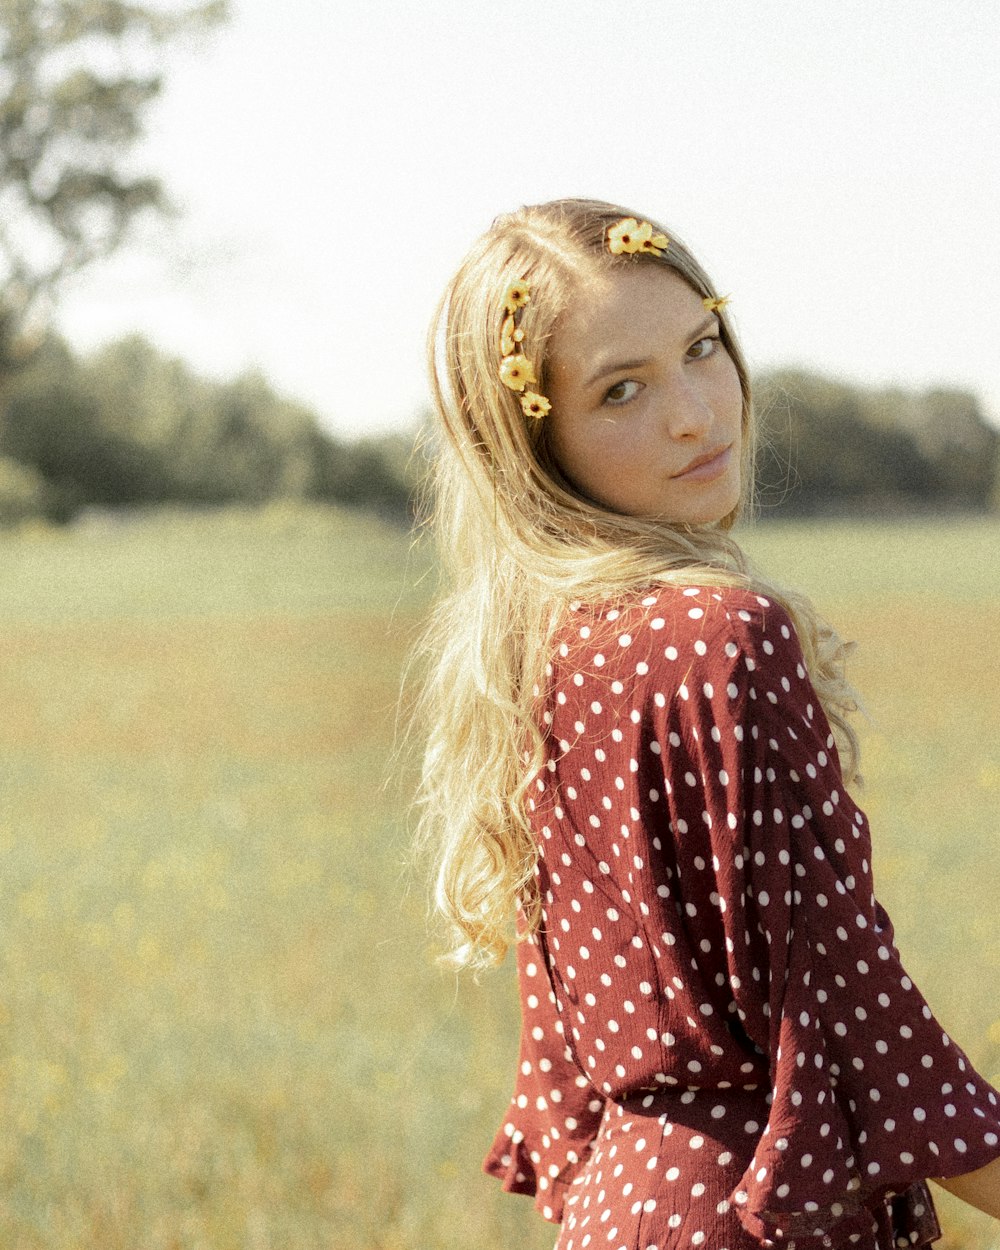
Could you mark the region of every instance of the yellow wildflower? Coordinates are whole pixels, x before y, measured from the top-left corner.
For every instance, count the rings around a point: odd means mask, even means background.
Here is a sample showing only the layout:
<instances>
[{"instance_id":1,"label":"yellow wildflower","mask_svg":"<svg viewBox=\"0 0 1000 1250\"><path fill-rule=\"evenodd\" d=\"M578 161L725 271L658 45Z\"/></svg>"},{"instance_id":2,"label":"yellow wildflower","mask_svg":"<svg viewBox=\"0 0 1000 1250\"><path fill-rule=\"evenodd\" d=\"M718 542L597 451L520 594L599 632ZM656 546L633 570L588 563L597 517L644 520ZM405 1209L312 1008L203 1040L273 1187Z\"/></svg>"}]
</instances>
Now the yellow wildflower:
<instances>
[{"instance_id":1,"label":"yellow wildflower","mask_svg":"<svg viewBox=\"0 0 1000 1250\"><path fill-rule=\"evenodd\" d=\"M669 239L663 234L653 234L652 224L646 221L640 223L634 218L629 217L622 220L608 228L608 247L612 254L648 252L659 256L669 244Z\"/></svg>"},{"instance_id":2,"label":"yellow wildflower","mask_svg":"<svg viewBox=\"0 0 1000 1250\"><path fill-rule=\"evenodd\" d=\"M523 341L524 331L515 327L513 315L507 315L504 319L501 329L500 348L501 356L510 356L515 350L517 344Z\"/></svg>"},{"instance_id":3,"label":"yellow wildflower","mask_svg":"<svg viewBox=\"0 0 1000 1250\"><path fill-rule=\"evenodd\" d=\"M532 363L522 353L504 357L501 361L499 370L501 381L509 388L516 391L523 391L526 385L537 381Z\"/></svg>"},{"instance_id":4,"label":"yellow wildflower","mask_svg":"<svg viewBox=\"0 0 1000 1250\"><path fill-rule=\"evenodd\" d=\"M722 297L714 297L702 299L703 304L707 311L714 312L720 311L727 305L730 300L730 295Z\"/></svg>"},{"instance_id":5,"label":"yellow wildflower","mask_svg":"<svg viewBox=\"0 0 1000 1250\"><path fill-rule=\"evenodd\" d=\"M512 314L529 302L529 284L521 280L510 285L505 293L504 305L508 313Z\"/></svg>"},{"instance_id":6,"label":"yellow wildflower","mask_svg":"<svg viewBox=\"0 0 1000 1250\"><path fill-rule=\"evenodd\" d=\"M639 228L639 222L634 218L625 218L608 228L608 243L609 249L612 254L630 253L635 251L640 244L634 243L635 235Z\"/></svg>"},{"instance_id":7,"label":"yellow wildflower","mask_svg":"<svg viewBox=\"0 0 1000 1250\"><path fill-rule=\"evenodd\" d=\"M669 241L666 235L662 234L657 234L649 238L644 240L639 250L656 255L662 255L663 251L668 247ZM649 223L643 223L645 226Z\"/></svg>"},{"instance_id":8,"label":"yellow wildflower","mask_svg":"<svg viewBox=\"0 0 1000 1250\"><path fill-rule=\"evenodd\" d=\"M521 405L524 415L538 419L547 415L551 409L551 405L545 396L528 391L521 398Z\"/></svg>"}]
</instances>

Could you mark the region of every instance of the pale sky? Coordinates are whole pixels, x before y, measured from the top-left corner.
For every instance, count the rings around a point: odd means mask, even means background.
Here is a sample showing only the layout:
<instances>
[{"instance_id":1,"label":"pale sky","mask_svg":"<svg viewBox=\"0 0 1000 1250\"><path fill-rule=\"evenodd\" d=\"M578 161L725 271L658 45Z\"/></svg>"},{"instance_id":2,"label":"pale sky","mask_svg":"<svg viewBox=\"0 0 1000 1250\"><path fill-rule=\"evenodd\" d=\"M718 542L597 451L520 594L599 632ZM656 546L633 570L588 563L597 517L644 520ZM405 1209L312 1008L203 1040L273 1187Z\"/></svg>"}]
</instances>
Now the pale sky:
<instances>
[{"instance_id":1,"label":"pale sky","mask_svg":"<svg viewBox=\"0 0 1000 1250\"><path fill-rule=\"evenodd\" d=\"M423 339L436 298L467 247L499 211L559 196L586 195L620 202L664 221L690 245L725 292L752 366L800 365L861 382L971 387L1000 422L1000 105L996 85L1000 6L995 0L715 0L709 4L581 0L234 0L234 18L199 50L167 54L168 86L152 117L142 165L162 178L184 212L173 225L158 224L119 257L75 281L60 310L59 327L83 350L138 329L212 377L260 367L278 389L313 406L328 427L348 437L408 426L427 402Z\"/></svg>"}]
</instances>

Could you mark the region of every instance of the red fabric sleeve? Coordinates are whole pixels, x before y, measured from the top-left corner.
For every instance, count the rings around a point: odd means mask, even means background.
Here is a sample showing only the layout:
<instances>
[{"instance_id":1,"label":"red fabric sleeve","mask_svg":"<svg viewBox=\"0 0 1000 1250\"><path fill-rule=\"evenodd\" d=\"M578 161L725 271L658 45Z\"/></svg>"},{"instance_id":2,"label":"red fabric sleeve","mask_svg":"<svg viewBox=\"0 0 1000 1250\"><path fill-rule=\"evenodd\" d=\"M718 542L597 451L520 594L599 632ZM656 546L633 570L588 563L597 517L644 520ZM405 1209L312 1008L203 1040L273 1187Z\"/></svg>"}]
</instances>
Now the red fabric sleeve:
<instances>
[{"instance_id":1,"label":"red fabric sleeve","mask_svg":"<svg viewBox=\"0 0 1000 1250\"><path fill-rule=\"evenodd\" d=\"M751 1162L730 1197L747 1232L761 1239L795 1239L799 1249L833 1233L839 1244L871 1223L861 1204L899 1192L929 1176L953 1176L978 1169L1000 1156L1000 1098L943 1029L901 964L890 920L873 895L866 819L846 792L830 727L807 675L801 651L787 613L764 600L746 596L741 607L714 605L690 654L671 667L672 695L650 694L643 714L650 726L646 747L662 757L671 838L705 850L701 863L714 882L671 880L664 903L676 925L685 897L696 899L684 916L695 938L701 925L711 941L724 941L735 1015L751 1040L768 1056L772 1088L768 1119Z\"/></svg>"},{"instance_id":2,"label":"red fabric sleeve","mask_svg":"<svg viewBox=\"0 0 1000 1250\"><path fill-rule=\"evenodd\" d=\"M517 1078L507 1117L484 1162L484 1171L500 1180L505 1191L535 1196L535 1208L549 1221L561 1222L565 1192L589 1154L605 1105L574 1061L565 1041L539 943L533 934L517 944L517 959L522 1018Z\"/></svg>"}]
</instances>

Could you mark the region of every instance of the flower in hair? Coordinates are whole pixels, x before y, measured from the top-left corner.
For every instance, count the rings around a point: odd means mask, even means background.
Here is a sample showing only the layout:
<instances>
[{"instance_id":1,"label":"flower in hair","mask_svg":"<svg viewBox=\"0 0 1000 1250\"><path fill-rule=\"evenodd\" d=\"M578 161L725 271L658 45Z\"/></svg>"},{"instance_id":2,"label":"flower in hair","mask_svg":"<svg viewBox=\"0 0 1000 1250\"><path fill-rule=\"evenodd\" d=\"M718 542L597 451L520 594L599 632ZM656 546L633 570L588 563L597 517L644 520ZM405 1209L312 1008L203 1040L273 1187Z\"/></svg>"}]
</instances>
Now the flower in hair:
<instances>
[{"instance_id":1,"label":"flower in hair","mask_svg":"<svg viewBox=\"0 0 1000 1250\"><path fill-rule=\"evenodd\" d=\"M500 377L503 384L515 391L523 391L526 385L537 381L532 363L522 352L503 357L500 364Z\"/></svg>"},{"instance_id":2,"label":"flower in hair","mask_svg":"<svg viewBox=\"0 0 1000 1250\"><path fill-rule=\"evenodd\" d=\"M520 308L526 305L529 301L529 286L524 280L510 284L505 294L504 303L507 312L512 315Z\"/></svg>"},{"instance_id":3,"label":"flower in hair","mask_svg":"<svg viewBox=\"0 0 1000 1250\"><path fill-rule=\"evenodd\" d=\"M703 299L703 304L707 311L712 312L720 312L729 302L731 297L727 295L722 297L711 297Z\"/></svg>"},{"instance_id":4,"label":"flower in hair","mask_svg":"<svg viewBox=\"0 0 1000 1250\"><path fill-rule=\"evenodd\" d=\"M666 235L659 233L654 235L652 225L647 220L640 223L634 218L630 217L621 220L608 228L607 235L609 251L613 254L632 254L643 252L659 255L668 247L669 241Z\"/></svg>"},{"instance_id":5,"label":"flower in hair","mask_svg":"<svg viewBox=\"0 0 1000 1250\"><path fill-rule=\"evenodd\" d=\"M508 356L516 350L516 345L523 341L523 330L515 326L514 316L511 314L505 317L501 329L500 349L502 356Z\"/></svg>"},{"instance_id":6,"label":"flower in hair","mask_svg":"<svg viewBox=\"0 0 1000 1250\"><path fill-rule=\"evenodd\" d=\"M501 323L499 340L500 354L499 376L502 383L511 390L521 393L521 405L524 415L538 419L545 416L552 408L546 396L530 391L524 393L528 384L537 382L534 364L523 352L524 331L519 327L520 311L529 302L530 290L528 282L522 279L509 284L503 299L504 316Z\"/></svg>"},{"instance_id":7,"label":"flower in hair","mask_svg":"<svg viewBox=\"0 0 1000 1250\"><path fill-rule=\"evenodd\" d=\"M528 391L521 398L521 406L525 415L539 420L550 412L551 406L546 397L537 393Z\"/></svg>"}]
</instances>

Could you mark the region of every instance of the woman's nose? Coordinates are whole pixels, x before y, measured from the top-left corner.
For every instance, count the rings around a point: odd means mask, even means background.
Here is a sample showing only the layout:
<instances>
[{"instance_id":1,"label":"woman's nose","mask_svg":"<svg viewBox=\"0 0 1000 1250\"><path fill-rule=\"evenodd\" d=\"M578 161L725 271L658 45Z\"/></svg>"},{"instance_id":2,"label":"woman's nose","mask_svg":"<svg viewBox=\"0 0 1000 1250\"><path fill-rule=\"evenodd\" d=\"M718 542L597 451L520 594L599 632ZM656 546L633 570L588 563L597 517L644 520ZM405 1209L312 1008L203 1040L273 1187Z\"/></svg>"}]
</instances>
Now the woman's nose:
<instances>
[{"instance_id":1,"label":"woman's nose","mask_svg":"<svg viewBox=\"0 0 1000 1250\"><path fill-rule=\"evenodd\" d=\"M711 427L714 419L712 409L707 396L694 378L681 374L667 390L665 395L663 420L670 437L677 439L702 438Z\"/></svg>"}]
</instances>

